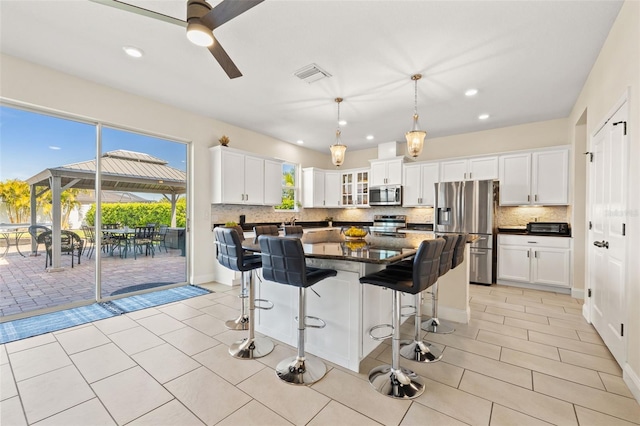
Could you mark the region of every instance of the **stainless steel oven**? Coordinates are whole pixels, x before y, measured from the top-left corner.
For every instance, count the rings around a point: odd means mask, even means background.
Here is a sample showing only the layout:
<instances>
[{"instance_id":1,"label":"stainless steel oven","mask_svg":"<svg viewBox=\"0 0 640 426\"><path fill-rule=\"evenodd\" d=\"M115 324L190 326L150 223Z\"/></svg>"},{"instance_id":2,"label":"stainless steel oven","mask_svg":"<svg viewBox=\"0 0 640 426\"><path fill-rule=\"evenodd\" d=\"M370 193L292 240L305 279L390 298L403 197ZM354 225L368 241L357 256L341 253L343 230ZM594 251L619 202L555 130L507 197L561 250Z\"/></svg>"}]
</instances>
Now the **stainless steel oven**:
<instances>
[{"instance_id":1,"label":"stainless steel oven","mask_svg":"<svg viewBox=\"0 0 640 426\"><path fill-rule=\"evenodd\" d=\"M369 205L375 206L379 206L402 205L402 189L401 185L390 185L386 186L382 186L374 187L369 188Z\"/></svg>"}]
</instances>

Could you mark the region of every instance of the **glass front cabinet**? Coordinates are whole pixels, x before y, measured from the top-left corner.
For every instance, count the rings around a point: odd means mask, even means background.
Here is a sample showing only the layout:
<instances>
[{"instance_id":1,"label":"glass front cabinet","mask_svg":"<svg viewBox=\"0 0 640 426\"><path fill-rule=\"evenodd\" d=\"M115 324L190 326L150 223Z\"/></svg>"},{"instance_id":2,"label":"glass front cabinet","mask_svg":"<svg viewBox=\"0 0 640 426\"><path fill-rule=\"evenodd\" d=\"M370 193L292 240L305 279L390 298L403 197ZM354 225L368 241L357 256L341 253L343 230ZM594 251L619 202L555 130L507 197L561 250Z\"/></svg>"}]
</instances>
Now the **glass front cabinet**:
<instances>
[{"instance_id":1,"label":"glass front cabinet","mask_svg":"<svg viewBox=\"0 0 640 426\"><path fill-rule=\"evenodd\" d=\"M369 169L363 169L361 170L352 170L343 172L341 179L341 206L354 206L359 207L368 206L369 200Z\"/></svg>"}]
</instances>

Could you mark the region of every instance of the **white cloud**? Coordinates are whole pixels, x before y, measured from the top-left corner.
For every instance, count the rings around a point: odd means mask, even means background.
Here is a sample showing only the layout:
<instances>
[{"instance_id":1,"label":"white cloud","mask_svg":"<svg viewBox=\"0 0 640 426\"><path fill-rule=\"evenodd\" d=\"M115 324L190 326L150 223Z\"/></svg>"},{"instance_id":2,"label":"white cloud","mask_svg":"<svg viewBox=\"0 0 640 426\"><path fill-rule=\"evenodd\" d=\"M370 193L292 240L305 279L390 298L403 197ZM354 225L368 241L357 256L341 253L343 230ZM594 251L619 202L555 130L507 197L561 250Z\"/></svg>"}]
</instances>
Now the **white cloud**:
<instances>
[{"instance_id":1,"label":"white cloud","mask_svg":"<svg viewBox=\"0 0 640 426\"><path fill-rule=\"evenodd\" d=\"M49 149L54 150L61 150L61 148L56 146L49 146Z\"/></svg>"}]
</instances>

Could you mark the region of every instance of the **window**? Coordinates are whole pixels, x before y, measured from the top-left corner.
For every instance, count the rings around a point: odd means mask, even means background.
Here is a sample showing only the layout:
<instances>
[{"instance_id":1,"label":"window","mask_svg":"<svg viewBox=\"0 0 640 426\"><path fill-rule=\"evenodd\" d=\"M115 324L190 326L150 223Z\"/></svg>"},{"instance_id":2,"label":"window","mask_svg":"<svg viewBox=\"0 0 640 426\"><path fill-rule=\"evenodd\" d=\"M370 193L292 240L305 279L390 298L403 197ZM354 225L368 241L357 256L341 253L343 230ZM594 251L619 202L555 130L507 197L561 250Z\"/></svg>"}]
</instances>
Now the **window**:
<instances>
[{"instance_id":1,"label":"window","mask_svg":"<svg viewBox=\"0 0 640 426\"><path fill-rule=\"evenodd\" d=\"M297 210L297 196L298 192L297 165L289 163L283 163L282 170L282 204L274 208L278 210Z\"/></svg>"}]
</instances>

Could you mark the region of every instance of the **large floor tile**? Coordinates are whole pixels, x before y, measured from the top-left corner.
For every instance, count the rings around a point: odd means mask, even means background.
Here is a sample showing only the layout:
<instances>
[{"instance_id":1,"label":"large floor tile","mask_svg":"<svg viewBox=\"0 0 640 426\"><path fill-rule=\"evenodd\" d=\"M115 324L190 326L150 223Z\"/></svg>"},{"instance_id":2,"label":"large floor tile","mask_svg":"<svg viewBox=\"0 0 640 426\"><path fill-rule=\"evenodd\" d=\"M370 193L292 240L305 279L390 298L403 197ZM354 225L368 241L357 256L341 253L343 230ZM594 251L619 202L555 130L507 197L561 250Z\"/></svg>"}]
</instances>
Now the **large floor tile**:
<instances>
[{"instance_id":1,"label":"large floor tile","mask_svg":"<svg viewBox=\"0 0 640 426\"><path fill-rule=\"evenodd\" d=\"M592 325L585 322L584 319L576 319L556 318L549 316L548 320L550 325L558 327L567 328L579 331L594 332L596 331Z\"/></svg>"},{"instance_id":2,"label":"large floor tile","mask_svg":"<svg viewBox=\"0 0 640 426\"><path fill-rule=\"evenodd\" d=\"M5 399L0 402L0 424L4 425L19 426L24 426L28 425L19 396L13 396L15 397Z\"/></svg>"},{"instance_id":3,"label":"large floor tile","mask_svg":"<svg viewBox=\"0 0 640 426\"><path fill-rule=\"evenodd\" d=\"M240 312L239 308L233 308L222 304L216 303L216 304L200 309L203 312L213 317L223 321L230 320L230 319L237 318Z\"/></svg>"},{"instance_id":4,"label":"large floor tile","mask_svg":"<svg viewBox=\"0 0 640 426\"><path fill-rule=\"evenodd\" d=\"M601 337L595 332L577 331L580 340L586 342L602 345L605 345Z\"/></svg>"},{"instance_id":5,"label":"large floor tile","mask_svg":"<svg viewBox=\"0 0 640 426\"><path fill-rule=\"evenodd\" d=\"M251 398L245 393L227 382L206 368L202 367L186 374L166 384L165 387L183 404L201 420L208 425L215 424L228 416L249 402Z\"/></svg>"},{"instance_id":6,"label":"large floor tile","mask_svg":"<svg viewBox=\"0 0 640 426\"><path fill-rule=\"evenodd\" d=\"M9 363L0 366L0 401L8 399L18 395L17 389L14 377Z\"/></svg>"},{"instance_id":7,"label":"large floor tile","mask_svg":"<svg viewBox=\"0 0 640 426\"><path fill-rule=\"evenodd\" d=\"M173 345L175 347L186 354L191 356L220 344L220 342L191 327L185 327L162 335L162 339Z\"/></svg>"},{"instance_id":8,"label":"large floor tile","mask_svg":"<svg viewBox=\"0 0 640 426\"><path fill-rule=\"evenodd\" d=\"M601 372L600 371L599 375L603 382L605 387L608 392L631 398L634 398L633 394L632 394L627 385L622 378L622 377Z\"/></svg>"},{"instance_id":9,"label":"large floor tile","mask_svg":"<svg viewBox=\"0 0 640 426\"><path fill-rule=\"evenodd\" d=\"M238 359L231 356L227 345L219 345L193 356L193 358L226 380L235 385L246 379L261 370L268 367L254 359Z\"/></svg>"},{"instance_id":10,"label":"large floor tile","mask_svg":"<svg viewBox=\"0 0 640 426\"><path fill-rule=\"evenodd\" d=\"M490 426L548 426L552 424L520 412L511 409L498 404L493 404Z\"/></svg>"},{"instance_id":11,"label":"large floor tile","mask_svg":"<svg viewBox=\"0 0 640 426\"><path fill-rule=\"evenodd\" d=\"M181 302L186 305L199 310L216 304L215 300L209 296L215 296L220 297L224 294L220 293L212 293L211 295L207 295L186 299Z\"/></svg>"},{"instance_id":12,"label":"large floor tile","mask_svg":"<svg viewBox=\"0 0 640 426\"><path fill-rule=\"evenodd\" d=\"M200 367L200 364L171 345L166 343L133 355L132 358L143 368L160 383L165 383L190 371Z\"/></svg>"},{"instance_id":13,"label":"large floor tile","mask_svg":"<svg viewBox=\"0 0 640 426\"><path fill-rule=\"evenodd\" d=\"M89 424L92 426L111 426L116 424L105 408L96 397L90 400L73 407L60 413L47 418L37 423L37 426L85 426Z\"/></svg>"},{"instance_id":14,"label":"large floor tile","mask_svg":"<svg viewBox=\"0 0 640 426\"><path fill-rule=\"evenodd\" d=\"M118 315L120 316L113 317L98 321L97 321L92 324L104 333L104 334L108 335L132 328L138 327L137 323L127 315Z\"/></svg>"},{"instance_id":15,"label":"large floor tile","mask_svg":"<svg viewBox=\"0 0 640 426\"><path fill-rule=\"evenodd\" d=\"M105 344L110 342L106 335L93 325L91 325L86 327L78 328L68 331L56 333L54 334L64 349L69 354L73 354L88 349Z\"/></svg>"},{"instance_id":16,"label":"large floor tile","mask_svg":"<svg viewBox=\"0 0 640 426\"><path fill-rule=\"evenodd\" d=\"M486 308L485 311L471 311L470 316L471 319L476 319L494 323L499 324L503 324L505 317L502 315L495 314L486 312Z\"/></svg>"},{"instance_id":17,"label":"large floor tile","mask_svg":"<svg viewBox=\"0 0 640 426\"><path fill-rule=\"evenodd\" d=\"M213 336L217 334L221 333L227 330L225 326L224 321L207 314L202 314L202 315L184 320L182 322L187 325L209 336Z\"/></svg>"},{"instance_id":18,"label":"large floor tile","mask_svg":"<svg viewBox=\"0 0 640 426\"><path fill-rule=\"evenodd\" d=\"M575 406L576 412L580 425L581 426L634 426L639 423L633 423L602 413L579 406Z\"/></svg>"},{"instance_id":19,"label":"large floor tile","mask_svg":"<svg viewBox=\"0 0 640 426\"><path fill-rule=\"evenodd\" d=\"M633 399L621 396L546 375L534 372L534 388L537 392L584 407L588 407L593 410L629 421L634 422L640 422L640 405Z\"/></svg>"},{"instance_id":20,"label":"large floor tile","mask_svg":"<svg viewBox=\"0 0 640 426\"><path fill-rule=\"evenodd\" d=\"M183 405L175 399L163 405L140 417L128 424L128 426L151 426L168 425L191 426L204 426L204 423Z\"/></svg>"},{"instance_id":21,"label":"large floor tile","mask_svg":"<svg viewBox=\"0 0 640 426\"><path fill-rule=\"evenodd\" d=\"M448 347L444 352L442 362L453 364L462 368L517 385L528 389L532 389L531 371L528 369L498 361L456 349L452 347Z\"/></svg>"},{"instance_id":22,"label":"large floor tile","mask_svg":"<svg viewBox=\"0 0 640 426\"><path fill-rule=\"evenodd\" d=\"M5 344L1 344L3 345L0 345L0 365L3 365L8 364L9 360L8 355Z\"/></svg>"},{"instance_id":23,"label":"large floor tile","mask_svg":"<svg viewBox=\"0 0 640 426\"><path fill-rule=\"evenodd\" d=\"M472 296L470 300L474 302L487 305L486 312L490 312L490 308L503 310L502 309L523 313L525 312L525 308L522 304L508 303L506 301L506 297L490 296Z\"/></svg>"},{"instance_id":24,"label":"large floor tile","mask_svg":"<svg viewBox=\"0 0 640 426\"><path fill-rule=\"evenodd\" d=\"M164 313L169 315L174 318L181 321L190 318L201 315L202 313L201 311L183 303L177 303L175 304L159 308L160 311Z\"/></svg>"},{"instance_id":25,"label":"large floor tile","mask_svg":"<svg viewBox=\"0 0 640 426\"><path fill-rule=\"evenodd\" d=\"M565 349L577 352L585 353L591 355L609 359L612 359L613 357L607 348L601 345L575 340L567 339L557 336L541 333L534 331L529 331L529 339L532 341Z\"/></svg>"},{"instance_id":26,"label":"large floor tile","mask_svg":"<svg viewBox=\"0 0 640 426\"><path fill-rule=\"evenodd\" d=\"M530 330L538 332L562 337L568 339L579 340L578 333L574 330L564 328L556 327L550 325L514 318L506 317L504 324L526 330Z\"/></svg>"},{"instance_id":27,"label":"large floor tile","mask_svg":"<svg viewBox=\"0 0 640 426\"><path fill-rule=\"evenodd\" d=\"M331 401L328 405L321 410L308 424L308 426L321 426L348 425L361 426L359 425L375 426L381 424L335 401Z\"/></svg>"},{"instance_id":28,"label":"large floor tile","mask_svg":"<svg viewBox=\"0 0 640 426\"><path fill-rule=\"evenodd\" d=\"M495 345L533 354L555 360L559 360L558 349L552 346L539 343L502 335L487 331L481 330L477 336L478 341L485 342Z\"/></svg>"},{"instance_id":29,"label":"large floor tile","mask_svg":"<svg viewBox=\"0 0 640 426\"><path fill-rule=\"evenodd\" d=\"M499 359L501 346L493 344L461 337L454 334L430 334L426 337L428 341L448 346L494 359ZM482 333L484 330L480 330L478 334Z\"/></svg>"},{"instance_id":30,"label":"large floor tile","mask_svg":"<svg viewBox=\"0 0 640 426\"><path fill-rule=\"evenodd\" d=\"M497 324L493 322L487 321L480 319L476 319L472 318L469 323L469 326L475 327L479 329L490 331L496 333L527 340L528 336L527 330L514 326L507 324L507 320L511 319L506 317L504 323ZM474 338L478 336L476 335Z\"/></svg>"},{"instance_id":31,"label":"large floor tile","mask_svg":"<svg viewBox=\"0 0 640 426\"><path fill-rule=\"evenodd\" d=\"M18 383L18 387L28 422L34 423L50 416L61 412L96 397L91 389L74 366L68 366L36 376Z\"/></svg>"},{"instance_id":32,"label":"large floor tile","mask_svg":"<svg viewBox=\"0 0 640 426\"><path fill-rule=\"evenodd\" d=\"M459 421L454 418L428 407L423 405L418 402L414 402L411 406L400 424L402 426L424 426L424 424L454 426L465 426L466 423Z\"/></svg>"},{"instance_id":33,"label":"large floor tile","mask_svg":"<svg viewBox=\"0 0 640 426\"><path fill-rule=\"evenodd\" d=\"M148 308L130 312L126 314L126 316L136 321L140 319L159 314L160 312L157 308L153 307L149 308Z\"/></svg>"},{"instance_id":34,"label":"large floor tile","mask_svg":"<svg viewBox=\"0 0 640 426\"><path fill-rule=\"evenodd\" d=\"M281 381L276 375L274 370L264 369L259 372L238 385L238 388L250 395L264 405L268 407L290 422L297 425L303 425L307 423L328 404L330 400L326 396L310 387L304 386L294 386Z\"/></svg>"},{"instance_id":35,"label":"large floor tile","mask_svg":"<svg viewBox=\"0 0 640 426\"><path fill-rule=\"evenodd\" d=\"M10 354L10 359L15 379L17 382L72 364L70 359L58 342L54 342Z\"/></svg>"},{"instance_id":36,"label":"large floor tile","mask_svg":"<svg viewBox=\"0 0 640 426\"><path fill-rule=\"evenodd\" d=\"M275 345L274 349L272 352L265 356L257 359L257 361L265 365L274 371L281 360L297 355L297 349L285 344L280 342L274 341Z\"/></svg>"},{"instance_id":37,"label":"large floor tile","mask_svg":"<svg viewBox=\"0 0 640 426\"><path fill-rule=\"evenodd\" d=\"M410 369L420 376L454 387L457 387L461 379L464 369L454 364L440 361L436 362L424 363L414 362L401 358L401 366ZM378 362L374 366L385 364L390 365L392 361L392 350L390 347L377 357ZM361 377L368 380L368 374Z\"/></svg>"},{"instance_id":38,"label":"large floor tile","mask_svg":"<svg viewBox=\"0 0 640 426\"><path fill-rule=\"evenodd\" d=\"M459 390L468 392L479 397L487 398L496 403L512 409L543 420L552 423L566 425L577 425L577 421L572 404L542 394L470 371L465 371Z\"/></svg>"},{"instance_id":39,"label":"large floor tile","mask_svg":"<svg viewBox=\"0 0 640 426\"><path fill-rule=\"evenodd\" d=\"M25 350L44 345L50 343L56 342L55 336L51 333L41 335L37 336L19 340L5 344L5 348L8 354L16 353Z\"/></svg>"},{"instance_id":40,"label":"large floor tile","mask_svg":"<svg viewBox=\"0 0 640 426\"><path fill-rule=\"evenodd\" d=\"M292 424L271 410L255 400L251 400L250 402L234 412L216 425L217 426L235 426L239 425L246 426L260 426L264 425L275 426L290 426Z\"/></svg>"},{"instance_id":41,"label":"large floor tile","mask_svg":"<svg viewBox=\"0 0 640 426\"><path fill-rule=\"evenodd\" d=\"M515 365L535 371L550 375L603 390L605 389L596 371L564 363L543 357L507 348L503 348L501 359L503 363Z\"/></svg>"},{"instance_id":42,"label":"large floor tile","mask_svg":"<svg viewBox=\"0 0 640 426\"><path fill-rule=\"evenodd\" d=\"M140 352L165 343L162 339L143 327L137 325L137 327L124 330L110 335L110 339L120 347L125 352L130 355Z\"/></svg>"},{"instance_id":43,"label":"large floor tile","mask_svg":"<svg viewBox=\"0 0 640 426\"><path fill-rule=\"evenodd\" d=\"M133 367L137 364L131 358L113 343L108 344L101 346L72 355L71 358L87 382L92 383Z\"/></svg>"},{"instance_id":44,"label":"large floor tile","mask_svg":"<svg viewBox=\"0 0 640 426\"><path fill-rule=\"evenodd\" d=\"M187 325L167 314L159 313L159 314L147 317L137 320L139 324L151 331L155 334L159 336L177 330L181 328L187 327Z\"/></svg>"},{"instance_id":45,"label":"large floor tile","mask_svg":"<svg viewBox=\"0 0 640 426\"><path fill-rule=\"evenodd\" d=\"M480 397L472 394L428 379L424 379L426 389L424 393L414 401L431 408L439 412L465 423L472 425L481 425L485 426L489 424L492 403L484 396ZM486 388L485 393L492 392Z\"/></svg>"},{"instance_id":46,"label":"large floor tile","mask_svg":"<svg viewBox=\"0 0 640 426\"><path fill-rule=\"evenodd\" d=\"M497 315L502 315L506 317L516 318L539 323L544 324L550 324L546 316L508 309L503 308L495 306L488 306L485 312Z\"/></svg>"},{"instance_id":47,"label":"large floor tile","mask_svg":"<svg viewBox=\"0 0 640 426\"><path fill-rule=\"evenodd\" d=\"M372 419L384 424L399 424L409 407L411 401L396 400L383 395L375 391L371 386L369 382L333 368L321 381L314 384L312 388L323 394Z\"/></svg>"},{"instance_id":48,"label":"large floor tile","mask_svg":"<svg viewBox=\"0 0 640 426\"><path fill-rule=\"evenodd\" d=\"M94 391L118 424L123 424L129 422L170 401L174 397L146 372L139 367L134 367L94 383L91 385Z\"/></svg>"},{"instance_id":49,"label":"large floor tile","mask_svg":"<svg viewBox=\"0 0 640 426\"><path fill-rule=\"evenodd\" d=\"M571 351L564 349L558 349L560 356L562 362L587 368L615 375L622 376L622 370L615 360L613 360L578 352Z\"/></svg>"}]
</instances>

